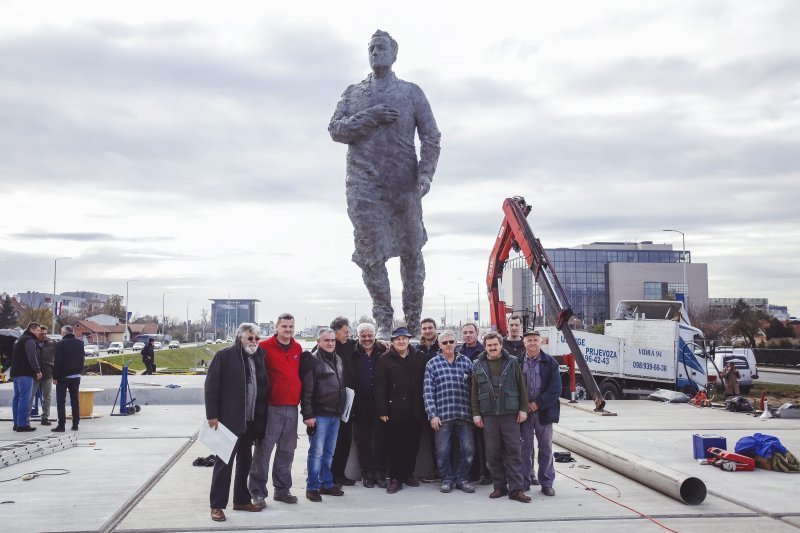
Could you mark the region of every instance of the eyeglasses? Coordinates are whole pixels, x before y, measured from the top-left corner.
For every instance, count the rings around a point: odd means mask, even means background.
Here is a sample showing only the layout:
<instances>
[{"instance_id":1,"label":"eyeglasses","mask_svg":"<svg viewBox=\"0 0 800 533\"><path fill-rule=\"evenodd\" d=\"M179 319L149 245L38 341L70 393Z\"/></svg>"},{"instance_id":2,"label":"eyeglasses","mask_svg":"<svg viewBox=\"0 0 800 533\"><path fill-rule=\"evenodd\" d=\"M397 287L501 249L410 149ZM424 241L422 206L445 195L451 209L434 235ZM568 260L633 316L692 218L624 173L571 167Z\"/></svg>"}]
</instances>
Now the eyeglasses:
<instances>
[{"instance_id":1,"label":"eyeglasses","mask_svg":"<svg viewBox=\"0 0 800 533\"><path fill-rule=\"evenodd\" d=\"M454 340L451 340L447 341L440 341L439 343L442 345L448 345L455 344L456 341Z\"/></svg>"},{"instance_id":2,"label":"eyeglasses","mask_svg":"<svg viewBox=\"0 0 800 533\"><path fill-rule=\"evenodd\" d=\"M245 338L247 339L247 340L252 342L253 341L259 341L260 339L260 337L256 336L250 336Z\"/></svg>"}]
</instances>

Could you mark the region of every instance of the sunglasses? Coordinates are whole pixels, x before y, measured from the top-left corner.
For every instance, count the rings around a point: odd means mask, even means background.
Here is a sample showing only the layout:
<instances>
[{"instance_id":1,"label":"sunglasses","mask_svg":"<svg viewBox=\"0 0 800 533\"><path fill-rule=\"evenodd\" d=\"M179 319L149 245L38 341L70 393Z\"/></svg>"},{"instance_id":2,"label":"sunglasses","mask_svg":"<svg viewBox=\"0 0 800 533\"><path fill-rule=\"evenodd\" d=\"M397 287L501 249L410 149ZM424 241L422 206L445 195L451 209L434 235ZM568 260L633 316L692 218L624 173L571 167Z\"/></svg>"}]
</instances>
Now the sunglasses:
<instances>
[{"instance_id":1,"label":"sunglasses","mask_svg":"<svg viewBox=\"0 0 800 533\"><path fill-rule=\"evenodd\" d=\"M260 339L260 337L256 336L249 336L244 338L247 338L245 339L252 342L253 341L259 341Z\"/></svg>"},{"instance_id":2,"label":"sunglasses","mask_svg":"<svg viewBox=\"0 0 800 533\"><path fill-rule=\"evenodd\" d=\"M456 344L454 343L457 341L453 340L448 340L450 341L440 341L439 344L444 345Z\"/></svg>"}]
</instances>

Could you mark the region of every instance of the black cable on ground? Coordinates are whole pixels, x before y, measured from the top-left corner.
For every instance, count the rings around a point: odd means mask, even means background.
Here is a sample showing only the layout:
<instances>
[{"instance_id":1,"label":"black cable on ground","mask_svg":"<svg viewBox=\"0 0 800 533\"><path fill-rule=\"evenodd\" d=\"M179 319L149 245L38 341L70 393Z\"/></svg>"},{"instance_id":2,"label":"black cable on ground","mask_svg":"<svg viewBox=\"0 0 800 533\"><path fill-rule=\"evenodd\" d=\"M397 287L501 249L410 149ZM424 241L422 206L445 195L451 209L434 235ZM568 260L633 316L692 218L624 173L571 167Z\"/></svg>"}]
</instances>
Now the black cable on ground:
<instances>
[{"instance_id":1,"label":"black cable on ground","mask_svg":"<svg viewBox=\"0 0 800 533\"><path fill-rule=\"evenodd\" d=\"M43 469L22 474L13 478L6 479L0 480L0 482L7 482L19 479L27 480L26 481L34 479L41 476L52 476L63 475L71 472L67 469Z\"/></svg>"}]
</instances>

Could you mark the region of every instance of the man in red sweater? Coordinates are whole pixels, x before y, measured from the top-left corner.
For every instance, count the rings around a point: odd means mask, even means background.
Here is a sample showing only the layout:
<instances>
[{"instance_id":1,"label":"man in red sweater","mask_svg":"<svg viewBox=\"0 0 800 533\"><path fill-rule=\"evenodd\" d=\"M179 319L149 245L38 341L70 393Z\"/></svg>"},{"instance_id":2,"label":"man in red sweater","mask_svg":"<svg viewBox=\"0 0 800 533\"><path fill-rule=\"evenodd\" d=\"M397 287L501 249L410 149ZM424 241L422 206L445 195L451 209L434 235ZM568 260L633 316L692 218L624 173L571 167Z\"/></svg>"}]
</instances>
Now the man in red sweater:
<instances>
[{"instance_id":1,"label":"man in red sweater","mask_svg":"<svg viewBox=\"0 0 800 533\"><path fill-rule=\"evenodd\" d=\"M274 490L274 500L290 504L297 503L297 498L289 492L292 486L291 469L297 443L298 409L302 387L299 372L302 349L300 344L294 340L294 317L287 312L278 317L275 335L261 341L259 345L265 352L265 363L271 387L268 398L266 434L260 444L255 446L252 465L250 471L248 485L254 506L266 507L265 499L268 495L267 482L269 475L269 462L273 449L276 448L272 469L272 478Z\"/></svg>"}]
</instances>

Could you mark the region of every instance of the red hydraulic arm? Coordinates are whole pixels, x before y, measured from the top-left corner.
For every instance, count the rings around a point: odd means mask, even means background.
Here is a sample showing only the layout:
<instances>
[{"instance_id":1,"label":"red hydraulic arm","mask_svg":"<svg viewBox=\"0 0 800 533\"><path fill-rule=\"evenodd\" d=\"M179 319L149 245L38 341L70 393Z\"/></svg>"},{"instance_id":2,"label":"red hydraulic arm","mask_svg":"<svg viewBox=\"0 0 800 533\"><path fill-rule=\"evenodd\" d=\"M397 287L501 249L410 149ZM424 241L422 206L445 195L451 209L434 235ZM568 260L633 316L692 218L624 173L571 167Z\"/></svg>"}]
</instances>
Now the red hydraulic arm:
<instances>
[{"instance_id":1,"label":"red hydraulic arm","mask_svg":"<svg viewBox=\"0 0 800 533\"><path fill-rule=\"evenodd\" d=\"M556 325L563 335L580 370L586 387L594 399L596 412L604 410L605 402L592 375L568 323L573 311L566 295L539 240L534 235L526 219L532 208L521 196L505 199L503 205L504 219L489 260L487 280L491 322L502 335L506 336L505 302L501 301L499 295L499 281L502 277L504 265L508 259L511 249L522 253L538 284L547 298L556 304L558 310Z\"/></svg>"}]
</instances>

